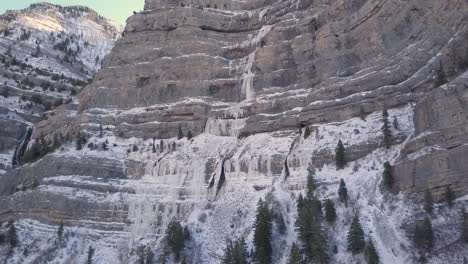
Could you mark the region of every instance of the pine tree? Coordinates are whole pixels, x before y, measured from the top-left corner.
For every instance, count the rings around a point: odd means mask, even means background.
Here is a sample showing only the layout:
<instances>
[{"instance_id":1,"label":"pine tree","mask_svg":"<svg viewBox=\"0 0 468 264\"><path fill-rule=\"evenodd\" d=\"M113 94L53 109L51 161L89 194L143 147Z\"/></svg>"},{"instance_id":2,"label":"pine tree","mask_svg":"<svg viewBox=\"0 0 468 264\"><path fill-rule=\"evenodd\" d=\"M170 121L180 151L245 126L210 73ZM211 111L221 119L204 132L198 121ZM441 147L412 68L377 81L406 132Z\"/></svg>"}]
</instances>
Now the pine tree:
<instances>
[{"instance_id":1,"label":"pine tree","mask_svg":"<svg viewBox=\"0 0 468 264\"><path fill-rule=\"evenodd\" d=\"M450 208L452 207L455 199L455 195L453 191L450 186L447 186L445 192L445 199L447 203Z\"/></svg>"},{"instance_id":2,"label":"pine tree","mask_svg":"<svg viewBox=\"0 0 468 264\"><path fill-rule=\"evenodd\" d=\"M337 170L342 169L346 166L345 149L343 144L341 140L340 139L335 150L335 156L336 166Z\"/></svg>"},{"instance_id":3,"label":"pine tree","mask_svg":"<svg viewBox=\"0 0 468 264\"><path fill-rule=\"evenodd\" d=\"M325 203L325 218L327 222L333 222L335 221L337 216L333 201L329 199L327 199Z\"/></svg>"},{"instance_id":4,"label":"pine tree","mask_svg":"<svg viewBox=\"0 0 468 264\"><path fill-rule=\"evenodd\" d=\"M423 222L422 227L422 231L424 235L424 244L426 248L430 250L431 249L433 248L434 240L434 236L432 226L432 224L429 218L426 217Z\"/></svg>"},{"instance_id":5,"label":"pine tree","mask_svg":"<svg viewBox=\"0 0 468 264\"><path fill-rule=\"evenodd\" d=\"M189 130L187 134L188 141L189 139L190 141L193 137L191 131Z\"/></svg>"},{"instance_id":6,"label":"pine tree","mask_svg":"<svg viewBox=\"0 0 468 264\"><path fill-rule=\"evenodd\" d=\"M12 222L10 222L10 224L9 228L7 232L7 238L6 238L10 246L13 248L17 246L18 242L17 234L15 224Z\"/></svg>"},{"instance_id":7,"label":"pine tree","mask_svg":"<svg viewBox=\"0 0 468 264\"><path fill-rule=\"evenodd\" d=\"M392 167L388 161L384 163L383 179L383 183L384 185L387 189L391 189L392 188L394 184L394 180L392 172Z\"/></svg>"},{"instance_id":8,"label":"pine tree","mask_svg":"<svg viewBox=\"0 0 468 264\"><path fill-rule=\"evenodd\" d=\"M95 251L95 249L91 246L89 246L88 251L87 264L92 264L93 258Z\"/></svg>"},{"instance_id":9,"label":"pine tree","mask_svg":"<svg viewBox=\"0 0 468 264\"><path fill-rule=\"evenodd\" d=\"M257 208L257 213L255 222L254 227L254 239L253 243L255 247L255 257L256 261L260 264L270 264L271 262L272 249L271 245L272 227L272 216L267 204L260 198Z\"/></svg>"},{"instance_id":10,"label":"pine tree","mask_svg":"<svg viewBox=\"0 0 468 264\"><path fill-rule=\"evenodd\" d=\"M343 179L341 179L339 188L338 192L340 199L340 201L346 204L347 204L348 198L348 191L346 187L346 185Z\"/></svg>"},{"instance_id":11,"label":"pine tree","mask_svg":"<svg viewBox=\"0 0 468 264\"><path fill-rule=\"evenodd\" d=\"M154 254L148 246L146 254L146 260L145 264L153 264L154 258Z\"/></svg>"},{"instance_id":12,"label":"pine tree","mask_svg":"<svg viewBox=\"0 0 468 264\"><path fill-rule=\"evenodd\" d=\"M468 214L465 210L464 207L461 212L462 222L461 235L461 239L464 243L468 243Z\"/></svg>"},{"instance_id":13,"label":"pine tree","mask_svg":"<svg viewBox=\"0 0 468 264\"><path fill-rule=\"evenodd\" d=\"M392 135L390 127L390 124L388 119L389 115L387 109L384 109L382 114L382 118L383 124L382 130L384 138L384 143L387 149L390 148L392 139Z\"/></svg>"},{"instance_id":14,"label":"pine tree","mask_svg":"<svg viewBox=\"0 0 468 264\"><path fill-rule=\"evenodd\" d=\"M167 249L168 248L174 254L176 262L180 259L180 254L183 249L185 245L185 239L184 230L181 225L180 222L174 219L169 223L167 228L166 231L166 237L165 235Z\"/></svg>"},{"instance_id":15,"label":"pine tree","mask_svg":"<svg viewBox=\"0 0 468 264\"><path fill-rule=\"evenodd\" d=\"M297 245L296 243L293 243L291 247L288 263L289 264L302 264L303 262L302 253L301 255L300 249Z\"/></svg>"},{"instance_id":16,"label":"pine tree","mask_svg":"<svg viewBox=\"0 0 468 264\"><path fill-rule=\"evenodd\" d=\"M304 139L306 139L310 136L311 132L309 126L305 125L307 126L305 126Z\"/></svg>"},{"instance_id":17,"label":"pine tree","mask_svg":"<svg viewBox=\"0 0 468 264\"><path fill-rule=\"evenodd\" d=\"M82 142L81 133L79 132L77 136L75 146L76 146L76 150L82 150Z\"/></svg>"},{"instance_id":18,"label":"pine tree","mask_svg":"<svg viewBox=\"0 0 468 264\"><path fill-rule=\"evenodd\" d=\"M64 231L64 226L63 221L61 221L59 227L57 231L57 235L59 240L62 240L63 235Z\"/></svg>"},{"instance_id":19,"label":"pine tree","mask_svg":"<svg viewBox=\"0 0 468 264\"><path fill-rule=\"evenodd\" d=\"M103 145L101 146L102 150L107 151L108 149L108 140L107 140L101 144Z\"/></svg>"},{"instance_id":20,"label":"pine tree","mask_svg":"<svg viewBox=\"0 0 468 264\"><path fill-rule=\"evenodd\" d=\"M365 246L365 235L359 220L359 217L356 215L353 219L350 229L348 233L347 238L348 248L347 246L348 251L351 251L354 255L363 251Z\"/></svg>"},{"instance_id":21,"label":"pine tree","mask_svg":"<svg viewBox=\"0 0 468 264\"><path fill-rule=\"evenodd\" d=\"M156 151L155 143L153 140L152 147L152 152L155 153Z\"/></svg>"},{"instance_id":22,"label":"pine tree","mask_svg":"<svg viewBox=\"0 0 468 264\"><path fill-rule=\"evenodd\" d=\"M435 81L436 86L440 86L446 83L447 83L447 79L445 73L442 63L440 63L436 73L436 83Z\"/></svg>"},{"instance_id":23,"label":"pine tree","mask_svg":"<svg viewBox=\"0 0 468 264\"><path fill-rule=\"evenodd\" d=\"M301 252L305 255L307 263L327 264L329 261L327 240L321 224L321 218L316 207L316 203L310 202L309 199L304 199L303 205L298 208L298 216L295 224L299 239L301 243Z\"/></svg>"},{"instance_id":24,"label":"pine tree","mask_svg":"<svg viewBox=\"0 0 468 264\"><path fill-rule=\"evenodd\" d=\"M380 263L380 259L377 251L374 245L372 240L370 239L367 244L366 251L366 258L367 264L378 264Z\"/></svg>"},{"instance_id":25,"label":"pine tree","mask_svg":"<svg viewBox=\"0 0 468 264\"><path fill-rule=\"evenodd\" d=\"M99 137L102 138L103 136L103 128L102 124L100 124L99 129Z\"/></svg>"},{"instance_id":26,"label":"pine tree","mask_svg":"<svg viewBox=\"0 0 468 264\"><path fill-rule=\"evenodd\" d=\"M427 213L432 214L433 212L433 198L431 192L428 190L426 190L424 197L424 208Z\"/></svg>"},{"instance_id":27,"label":"pine tree","mask_svg":"<svg viewBox=\"0 0 468 264\"><path fill-rule=\"evenodd\" d=\"M277 217L277 224L278 232L282 235L284 235L286 232L286 226L285 221L283 215L284 214L279 213Z\"/></svg>"},{"instance_id":28,"label":"pine tree","mask_svg":"<svg viewBox=\"0 0 468 264\"><path fill-rule=\"evenodd\" d=\"M182 129L179 125L178 138L179 140L183 138L184 136L183 131L182 133Z\"/></svg>"},{"instance_id":29,"label":"pine tree","mask_svg":"<svg viewBox=\"0 0 468 264\"><path fill-rule=\"evenodd\" d=\"M315 191L317 188L317 183L315 179L315 170L310 163L309 166L307 170L308 171L307 182L307 193L306 197L309 199L313 199L311 198L315 196Z\"/></svg>"},{"instance_id":30,"label":"pine tree","mask_svg":"<svg viewBox=\"0 0 468 264\"><path fill-rule=\"evenodd\" d=\"M225 250L225 253L223 259L223 264L247 264L248 255L247 248L246 244L244 239L241 239L234 242L230 241L229 241L227 246Z\"/></svg>"},{"instance_id":31,"label":"pine tree","mask_svg":"<svg viewBox=\"0 0 468 264\"><path fill-rule=\"evenodd\" d=\"M164 150L164 143L162 139L160 142L160 151L163 152Z\"/></svg>"}]
</instances>

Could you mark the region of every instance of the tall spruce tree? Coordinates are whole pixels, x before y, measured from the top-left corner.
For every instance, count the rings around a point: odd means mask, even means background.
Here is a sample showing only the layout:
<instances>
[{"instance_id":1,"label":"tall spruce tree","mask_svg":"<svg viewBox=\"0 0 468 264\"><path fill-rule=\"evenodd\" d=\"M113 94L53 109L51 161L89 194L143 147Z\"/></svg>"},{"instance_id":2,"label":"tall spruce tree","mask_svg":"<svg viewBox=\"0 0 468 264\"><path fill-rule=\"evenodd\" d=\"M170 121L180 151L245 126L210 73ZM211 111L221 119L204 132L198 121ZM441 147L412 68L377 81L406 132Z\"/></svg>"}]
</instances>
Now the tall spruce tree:
<instances>
[{"instance_id":1,"label":"tall spruce tree","mask_svg":"<svg viewBox=\"0 0 468 264\"><path fill-rule=\"evenodd\" d=\"M234 242L230 241L229 240L227 247L226 247L223 259L223 264L247 264L248 262L248 257L247 246L244 239L241 239Z\"/></svg>"},{"instance_id":2,"label":"tall spruce tree","mask_svg":"<svg viewBox=\"0 0 468 264\"><path fill-rule=\"evenodd\" d=\"M183 138L184 136L183 132L181 127L179 126L178 134L178 138L179 140Z\"/></svg>"},{"instance_id":3,"label":"tall spruce tree","mask_svg":"<svg viewBox=\"0 0 468 264\"><path fill-rule=\"evenodd\" d=\"M329 199L327 199L325 203L325 218L327 222L331 222L330 223L335 221L337 216L333 201Z\"/></svg>"},{"instance_id":4,"label":"tall spruce tree","mask_svg":"<svg viewBox=\"0 0 468 264\"><path fill-rule=\"evenodd\" d=\"M440 86L446 83L447 83L447 79L442 63L440 63L438 69L436 71L436 83L435 81L436 86Z\"/></svg>"},{"instance_id":5,"label":"tall spruce tree","mask_svg":"<svg viewBox=\"0 0 468 264\"><path fill-rule=\"evenodd\" d=\"M450 208L452 207L455 199L455 195L453 191L450 186L447 186L445 192L444 197L445 195L445 200Z\"/></svg>"},{"instance_id":6,"label":"tall spruce tree","mask_svg":"<svg viewBox=\"0 0 468 264\"><path fill-rule=\"evenodd\" d=\"M392 140L392 135L390 127L390 123L388 119L389 115L387 109L384 109L382 115L382 119L383 123L382 130L384 138L384 143L387 149L390 148Z\"/></svg>"},{"instance_id":7,"label":"tall spruce tree","mask_svg":"<svg viewBox=\"0 0 468 264\"><path fill-rule=\"evenodd\" d=\"M257 213L255 222L254 227L254 235L255 257L257 263L262 264L270 264L271 262L272 248L271 244L272 228L272 219L271 212L268 207L267 203L260 199L258 203L257 209Z\"/></svg>"},{"instance_id":8,"label":"tall spruce tree","mask_svg":"<svg viewBox=\"0 0 468 264\"><path fill-rule=\"evenodd\" d=\"M64 231L64 226L63 221L61 221L59 226L57 230L57 236L60 241L62 240Z\"/></svg>"},{"instance_id":9,"label":"tall spruce tree","mask_svg":"<svg viewBox=\"0 0 468 264\"><path fill-rule=\"evenodd\" d=\"M103 128L102 124L100 124L99 129L99 137L102 138L103 136Z\"/></svg>"},{"instance_id":10,"label":"tall spruce tree","mask_svg":"<svg viewBox=\"0 0 468 264\"><path fill-rule=\"evenodd\" d=\"M367 264L378 264L380 263L380 259L377 251L373 243L372 239L369 239L366 249L366 258Z\"/></svg>"},{"instance_id":11,"label":"tall spruce tree","mask_svg":"<svg viewBox=\"0 0 468 264\"><path fill-rule=\"evenodd\" d=\"M391 189L392 188L394 184L394 180L392 171L392 167L388 161L384 163L383 179L383 183L384 185L387 189Z\"/></svg>"},{"instance_id":12,"label":"tall spruce tree","mask_svg":"<svg viewBox=\"0 0 468 264\"><path fill-rule=\"evenodd\" d=\"M88 252L87 260L87 264L92 264L93 260L94 252L95 254L95 249L91 246L89 246L88 250L87 254Z\"/></svg>"},{"instance_id":13,"label":"tall spruce tree","mask_svg":"<svg viewBox=\"0 0 468 264\"><path fill-rule=\"evenodd\" d=\"M7 238L6 238L11 248L15 248L17 246L18 242L17 234L16 229L14 222L10 222L10 224L9 228L7 232Z\"/></svg>"},{"instance_id":14,"label":"tall spruce tree","mask_svg":"<svg viewBox=\"0 0 468 264\"><path fill-rule=\"evenodd\" d=\"M341 179L338 192L341 203L342 202L346 204L347 204L348 198L348 191L346 187L345 181L342 179Z\"/></svg>"},{"instance_id":15,"label":"tall spruce tree","mask_svg":"<svg viewBox=\"0 0 468 264\"><path fill-rule=\"evenodd\" d=\"M155 141L153 139L152 148L152 153L155 153L156 151Z\"/></svg>"},{"instance_id":16,"label":"tall spruce tree","mask_svg":"<svg viewBox=\"0 0 468 264\"><path fill-rule=\"evenodd\" d=\"M335 158L336 166L337 170L342 169L346 166L347 161L346 160L345 153L345 149L343 144L341 140L339 140L337 146L335 150Z\"/></svg>"},{"instance_id":17,"label":"tall spruce tree","mask_svg":"<svg viewBox=\"0 0 468 264\"><path fill-rule=\"evenodd\" d=\"M310 136L311 132L309 127L307 124L305 127L304 135L304 139L306 139Z\"/></svg>"},{"instance_id":18,"label":"tall spruce tree","mask_svg":"<svg viewBox=\"0 0 468 264\"><path fill-rule=\"evenodd\" d=\"M309 199L312 199L315 195L315 191L317 188L317 183L315 177L315 169L310 163L309 166L307 170L308 171L307 180L307 193L306 197Z\"/></svg>"},{"instance_id":19,"label":"tall spruce tree","mask_svg":"<svg viewBox=\"0 0 468 264\"><path fill-rule=\"evenodd\" d=\"M297 245L296 243L293 243L291 247L288 263L289 264L303 264L303 258L300 249Z\"/></svg>"},{"instance_id":20,"label":"tall spruce tree","mask_svg":"<svg viewBox=\"0 0 468 264\"><path fill-rule=\"evenodd\" d=\"M184 249L185 243L185 237L184 230L179 221L178 221L174 219L168 224L166 231L165 239L166 241L166 246L174 255L176 261L178 261L179 260L181 251Z\"/></svg>"},{"instance_id":21,"label":"tall spruce tree","mask_svg":"<svg viewBox=\"0 0 468 264\"><path fill-rule=\"evenodd\" d=\"M461 212L462 223L461 230L461 239L464 243L468 243L468 214L465 210L464 207Z\"/></svg>"},{"instance_id":22,"label":"tall spruce tree","mask_svg":"<svg viewBox=\"0 0 468 264\"><path fill-rule=\"evenodd\" d=\"M426 217L423 222L422 227L422 231L424 235L424 246L429 250L433 248L434 242L434 236L433 231L432 224L429 218Z\"/></svg>"},{"instance_id":23,"label":"tall spruce tree","mask_svg":"<svg viewBox=\"0 0 468 264\"><path fill-rule=\"evenodd\" d=\"M188 140L191 140L193 137L192 133L190 130L187 132L187 136Z\"/></svg>"},{"instance_id":24,"label":"tall spruce tree","mask_svg":"<svg viewBox=\"0 0 468 264\"><path fill-rule=\"evenodd\" d=\"M301 243L301 253L305 256L307 263L312 263L325 264L329 262L327 239L324 233L321 223L321 216L317 208L317 204L306 198L298 208L298 216L295 224L299 239Z\"/></svg>"},{"instance_id":25,"label":"tall spruce tree","mask_svg":"<svg viewBox=\"0 0 468 264\"><path fill-rule=\"evenodd\" d=\"M365 235L361 225L359 219L358 215L355 215L351 224L350 229L347 236L347 245L348 243L347 249L354 254L355 254L359 253L363 251L365 247Z\"/></svg>"},{"instance_id":26,"label":"tall spruce tree","mask_svg":"<svg viewBox=\"0 0 468 264\"><path fill-rule=\"evenodd\" d=\"M426 190L424 197L424 207L425 211L429 214L432 214L433 212L434 205L433 204L433 197L430 191L428 190Z\"/></svg>"}]
</instances>

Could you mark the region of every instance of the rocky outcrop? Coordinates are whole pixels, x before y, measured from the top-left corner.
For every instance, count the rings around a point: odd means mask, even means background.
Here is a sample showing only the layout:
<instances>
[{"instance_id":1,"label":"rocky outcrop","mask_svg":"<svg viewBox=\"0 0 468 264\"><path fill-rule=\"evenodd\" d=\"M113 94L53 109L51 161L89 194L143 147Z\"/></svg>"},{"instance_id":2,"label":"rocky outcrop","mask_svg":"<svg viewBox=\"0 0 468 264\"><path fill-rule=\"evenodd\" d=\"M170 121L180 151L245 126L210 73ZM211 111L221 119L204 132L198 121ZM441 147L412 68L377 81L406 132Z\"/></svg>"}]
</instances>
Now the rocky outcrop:
<instances>
[{"instance_id":1,"label":"rocky outcrop","mask_svg":"<svg viewBox=\"0 0 468 264\"><path fill-rule=\"evenodd\" d=\"M419 220L421 208L401 195L392 197L381 188L382 163L389 161L394 167L396 190L417 198L429 188L438 200L448 184L453 188L457 197L467 195L466 155L467 133L467 46L466 4L463 0L445 1L436 0L320 1L299 0L281 1L185 1L147 0L144 11L129 18L123 36L103 62L103 68L81 94L78 105L68 105L48 114L34 129L33 140L44 134L47 140L61 133L70 139L54 152L36 162L10 172L2 182L0 215L4 221L13 218L31 218L52 224L62 218L68 226L79 226L78 237L89 237L89 230L102 233L83 243L83 249L92 244L107 254L97 256L98 263L131 262L137 258L129 251L145 244L161 255L165 227L172 218L179 218L193 233L190 251L184 253L190 263L217 263L221 259L226 239L251 238L257 200L263 198L285 217L288 232L294 232L296 197L306 189L307 168L314 167L319 184L318 197L339 202L336 192L340 179L346 180L350 196L349 207L337 206L338 215L343 220L335 228L328 228L331 243L341 249L333 258L334 263L347 263L352 256L343 250L348 220L358 211L366 232L372 236L386 263L410 263L419 258L401 227L404 223ZM273 263L285 263L295 235L281 236L274 231ZM388 109L393 137L390 148L383 147L382 131L382 111ZM344 170L335 170L334 153L338 139L344 142L348 164ZM458 224L453 212L438 220L434 228L440 228L445 221L454 227ZM451 250L453 257L443 257L446 262L466 256L462 250ZM76 150L78 134L87 136L87 143ZM437 240L441 248L455 241ZM67 209L68 205L80 208L76 213ZM113 239L104 230L118 233ZM190 133L194 138L177 138ZM310 135L305 137L305 127L309 127ZM440 263L440 259L433 258L431 263ZM456 206L465 206L462 198ZM30 198L36 201L25 206Z\"/></svg>"}]
</instances>

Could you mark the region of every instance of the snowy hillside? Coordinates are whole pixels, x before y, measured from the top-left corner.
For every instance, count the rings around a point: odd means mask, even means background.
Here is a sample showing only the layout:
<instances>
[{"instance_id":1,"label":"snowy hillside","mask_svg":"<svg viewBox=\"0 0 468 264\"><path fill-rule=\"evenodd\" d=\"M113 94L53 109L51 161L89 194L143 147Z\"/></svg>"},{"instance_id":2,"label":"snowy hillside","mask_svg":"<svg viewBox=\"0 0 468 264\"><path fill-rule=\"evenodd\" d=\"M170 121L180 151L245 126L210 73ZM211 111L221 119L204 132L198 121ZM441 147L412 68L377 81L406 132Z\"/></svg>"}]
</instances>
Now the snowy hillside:
<instances>
[{"instance_id":1,"label":"snowy hillside","mask_svg":"<svg viewBox=\"0 0 468 264\"><path fill-rule=\"evenodd\" d=\"M113 47L115 42L120 36L121 26L100 16L89 8L83 7L64 7L43 3L31 5L28 9L16 11L9 11L0 16L0 120L4 128L0 134L5 140L0 148L0 174L4 173L6 168L11 166L13 156L17 144L26 133L26 129L43 118L42 113L53 109L65 104L75 103L80 91L93 77L100 68L102 59L108 54Z\"/></svg>"}]
</instances>

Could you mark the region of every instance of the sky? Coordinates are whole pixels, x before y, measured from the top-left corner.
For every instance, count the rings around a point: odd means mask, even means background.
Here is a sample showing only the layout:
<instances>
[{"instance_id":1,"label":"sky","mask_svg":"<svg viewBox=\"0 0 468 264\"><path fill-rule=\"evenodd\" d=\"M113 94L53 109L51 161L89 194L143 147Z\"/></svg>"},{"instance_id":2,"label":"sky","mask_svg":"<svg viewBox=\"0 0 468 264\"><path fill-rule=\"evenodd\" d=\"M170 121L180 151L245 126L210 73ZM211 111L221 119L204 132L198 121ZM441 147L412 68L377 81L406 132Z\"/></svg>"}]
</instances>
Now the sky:
<instances>
[{"instance_id":1,"label":"sky","mask_svg":"<svg viewBox=\"0 0 468 264\"><path fill-rule=\"evenodd\" d=\"M47 2L64 6L75 5L80 5L87 6L96 11L101 15L114 21L120 24L124 25L127 18L133 14L133 11L142 11L144 6L144 0L48 0ZM30 0L0 0L0 14L2 14L7 10L13 10L22 9L28 7L31 3L46 2L44 0L40 1Z\"/></svg>"}]
</instances>

